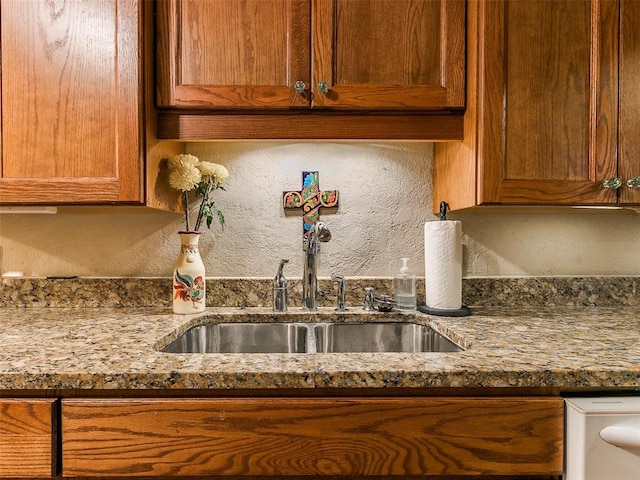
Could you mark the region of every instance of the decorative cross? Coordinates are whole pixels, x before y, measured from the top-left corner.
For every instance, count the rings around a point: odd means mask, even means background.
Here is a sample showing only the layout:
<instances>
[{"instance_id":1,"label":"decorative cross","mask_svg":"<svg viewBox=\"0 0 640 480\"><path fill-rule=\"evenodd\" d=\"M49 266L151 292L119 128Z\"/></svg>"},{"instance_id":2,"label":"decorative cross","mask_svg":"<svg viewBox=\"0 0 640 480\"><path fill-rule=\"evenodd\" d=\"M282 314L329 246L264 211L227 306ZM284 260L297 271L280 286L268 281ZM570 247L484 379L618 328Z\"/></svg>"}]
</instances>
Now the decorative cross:
<instances>
[{"instance_id":1,"label":"decorative cross","mask_svg":"<svg viewBox=\"0 0 640 480\"><path fill-rule=\"evenodd\" d=\"M337 208L339 203L339 197L338 190L333 190L321 191L319 187L319 177L318 172L306 172L302 171L302 189L299 191L287 191L283 192L283 208L286 210L303 208L303 249L306 249L309 234L315 223L319 220L321 207L330 208Z\"/></svg>"}]
</instances>

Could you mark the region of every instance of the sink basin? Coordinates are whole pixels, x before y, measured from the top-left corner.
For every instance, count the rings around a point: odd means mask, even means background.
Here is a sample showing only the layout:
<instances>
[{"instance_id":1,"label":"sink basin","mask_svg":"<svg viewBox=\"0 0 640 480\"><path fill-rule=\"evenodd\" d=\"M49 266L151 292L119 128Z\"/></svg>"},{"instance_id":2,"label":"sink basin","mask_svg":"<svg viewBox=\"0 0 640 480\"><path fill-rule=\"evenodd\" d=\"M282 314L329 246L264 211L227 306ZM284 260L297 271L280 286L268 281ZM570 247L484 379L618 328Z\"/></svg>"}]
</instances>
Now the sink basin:
<instances>
[{"instance_id":1,"label":"sink basin","mask_svg":"<svg viewBox=\"0 0 640 480\"><path fill-rule=\"evenodd\" d=\"M168 353L338 353L361 352L453 352L462 351L460 347L428 326L403 322L337 323L289 323L285 322L255 323L241 322L237 323L216 323L192 327L161 351Z\"/></svg>"},{"instance_id":2,"label":"sink basin","mask_svg":"<svg viewBox=\"0 0 640 480\"><path fill-rule=\"evenodd\" d=\"M307 341L308 333L305 325L288 323L218 323L198 326L191 328L162 350L168 353L303 353L307 351Z\"/></svg>"},{"instance_id":3,"label":"sink basin","mask_svg":"<svg viewBox=\"0 0 640 480\"><path fill-rule=\"evenodd\" d=\"M408 323L372 323L346 324L322 324L314 326L317 352L335 353L356 352L455 352L463 350L448 339L431 328L423 325Z\"/></svg>"}]
</instances>

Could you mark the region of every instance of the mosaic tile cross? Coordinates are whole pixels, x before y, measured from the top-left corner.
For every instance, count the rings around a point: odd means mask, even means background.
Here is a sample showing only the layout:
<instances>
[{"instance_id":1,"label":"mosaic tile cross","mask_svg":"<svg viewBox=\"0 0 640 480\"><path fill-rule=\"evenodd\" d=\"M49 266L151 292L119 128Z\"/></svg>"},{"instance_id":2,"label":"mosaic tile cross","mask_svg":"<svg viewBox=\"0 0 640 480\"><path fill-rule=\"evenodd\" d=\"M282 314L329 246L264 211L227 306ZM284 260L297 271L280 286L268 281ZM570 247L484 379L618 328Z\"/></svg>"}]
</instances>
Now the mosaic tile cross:
<instances>
[{"instance_id":1,"label":"mosaic tile cross","mask_svg":"<svg viewBox=\"0 0 640 480\"><path fill-rule=\"evenodd\" d=\"M319 185L319 176L318 172L306 172L302 171L302 189L299 191L287 191L283 192L283 207L285 210L298 209L302 209L303 213L303 249L306 248L309 233L320 217L320 208L337 208L339 203L339 194L338 190L320 190Z\"/></svg>"}]
</instances>

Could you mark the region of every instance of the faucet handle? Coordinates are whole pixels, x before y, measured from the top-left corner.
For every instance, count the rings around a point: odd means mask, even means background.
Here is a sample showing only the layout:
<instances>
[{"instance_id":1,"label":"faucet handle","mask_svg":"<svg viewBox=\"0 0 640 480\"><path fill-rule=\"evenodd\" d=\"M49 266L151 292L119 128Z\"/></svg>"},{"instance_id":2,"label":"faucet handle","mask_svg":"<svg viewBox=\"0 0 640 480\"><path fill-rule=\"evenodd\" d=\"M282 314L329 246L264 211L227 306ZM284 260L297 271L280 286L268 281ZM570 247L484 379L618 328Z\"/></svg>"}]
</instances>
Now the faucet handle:
<instances>
[{"instance_id":1,"label":"faucet handle","mask_svg":"<svg viewBox=\"0 0 640 480\"><path fill-rule=\"evenodd\" d=\"M364 289L365 293L364 304L363 310L368 312L375 311L374 306L375 299L374 296L374 291L373 287L365 287Z\"/></svg>"},{"instance_id":2,"label":"faucet handle","mask_svg":"<svg viewBox=\"0 0 640 480\"><path fill-rule=\"evenodd\" d=\"M279 287L277 288L286 287L286 278L284 277L283 270L285 264L289 262L289 260L287 259L281 259L280 262L278 270L276 275L274 279L274 287Z\"/></svg>"},{"instance_id":3,"label":"faucet handle","mask_svg":"<svg viewBox=\"0 0 640 480\"><path fill-rule=\"evenodd\" d=\"M273 310L277 312L287 312L287 282L283 272L284 265L290 261L287 259L281 259L278 270L273 282Z\"/></svg>"},{"instance_id":4,"label":"faucet handle","mask_svg":"<svg viewBox=\"0 0 640 480\"><path fill-rule=\"evenodd\" d=\"M378 310L381 312L390 312L397 303L393 298L388 295L382 294L378 297L375 296L373 287L365 287L365 297L363 310L369 312L376 311L375 305L378 304Z\"/></svg>"},{"instance_id":5,"label":"faucet handle","mask_svg":"<svg viewBox=\"0 0 640 480\"><path fill-rule=\"evenodd\" d=\"M337 273L332 273L331 278L332 282L337 282L338 286L337 303L337 307L335 310L339 312L343 312L347 310L345 307L346 289L346 284L344 276L336 274Z\"/></svg>"},{"instance_id":6,"label":"faucet handle","mask_svg":"<svg viewBox=\"0 0 640 480\"><path fill-rule=\"evenodd\" d=\"M397 303L392 297L388 295L383 294L378 297L374 297L374 302L378 304L378 310L381 312L388 312L392 311L394 307Z\"/></svg>"}]
</instances>

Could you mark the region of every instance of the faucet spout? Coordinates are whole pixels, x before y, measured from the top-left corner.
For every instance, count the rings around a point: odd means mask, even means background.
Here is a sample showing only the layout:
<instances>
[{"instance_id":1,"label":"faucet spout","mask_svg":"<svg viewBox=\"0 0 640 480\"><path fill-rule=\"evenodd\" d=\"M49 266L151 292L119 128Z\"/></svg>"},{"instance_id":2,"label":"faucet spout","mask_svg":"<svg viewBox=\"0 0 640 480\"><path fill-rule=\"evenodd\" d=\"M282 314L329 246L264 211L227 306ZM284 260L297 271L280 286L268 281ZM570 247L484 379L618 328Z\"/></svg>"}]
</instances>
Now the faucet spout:
<instances>
[{"instance_id":1,"label":"faucet spout","mask_svg":"<svg viewBox=\"0 0 640 480\"><path fill-rule=\"evenodd\" d=\"M303 277L303 307L307 310L317 310L317 256L319 252L319 242L328 242L331 238L331 234L325 223L321 222L316 222L313 227L308 237L306 246Z\"/></svg>"}]
</instances>

